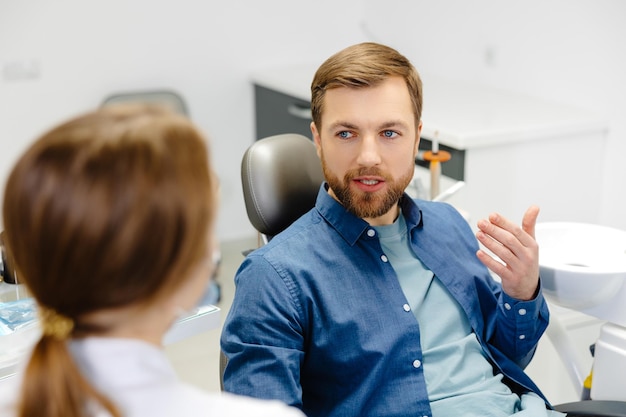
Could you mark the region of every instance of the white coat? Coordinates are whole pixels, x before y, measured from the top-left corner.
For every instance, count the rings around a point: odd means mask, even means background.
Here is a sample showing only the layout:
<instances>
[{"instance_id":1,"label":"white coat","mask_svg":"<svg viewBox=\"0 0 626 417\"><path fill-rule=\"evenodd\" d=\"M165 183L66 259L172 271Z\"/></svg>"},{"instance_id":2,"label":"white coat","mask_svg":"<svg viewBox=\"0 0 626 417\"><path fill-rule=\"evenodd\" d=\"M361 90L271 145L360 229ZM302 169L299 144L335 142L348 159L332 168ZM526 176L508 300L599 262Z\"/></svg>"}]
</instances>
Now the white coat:
<instances>
[{"instance_id":1,"label":"white coat","mask_svg":"<svg viewBox=\"0 0 626 417\"><path fill-rule=\"evenodd\" d=\"M285 417L304 417L301 412L276 401L266 401L224 393L209 393L179 380L163 350L156 346L134 339L124 339L92 337L69 342L72 354L83 374L99 391L109 397L126 417L181 417L204 416L227 417L232 416ZM0 416L14 416L15 412L10 409L14 406L18 385L15 391L5 390L0 395ZM97 417L106 417L109 413L99 412Z\"/></svg>"}]
</instances>

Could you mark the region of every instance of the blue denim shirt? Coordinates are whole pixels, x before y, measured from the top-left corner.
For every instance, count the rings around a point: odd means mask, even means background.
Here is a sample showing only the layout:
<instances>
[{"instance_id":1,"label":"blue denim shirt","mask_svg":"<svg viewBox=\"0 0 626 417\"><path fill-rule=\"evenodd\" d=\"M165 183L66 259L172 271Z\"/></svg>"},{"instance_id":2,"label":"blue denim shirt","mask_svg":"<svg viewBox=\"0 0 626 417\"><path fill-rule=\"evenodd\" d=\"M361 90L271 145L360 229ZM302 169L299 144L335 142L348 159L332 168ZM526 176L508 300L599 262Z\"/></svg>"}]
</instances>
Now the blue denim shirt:
<instances>
[{"instance_id":1,"label":"blue denim shirt","mask_svg":"<svg viewBox=\"0 0 626 417\"><path fill-rule=\"evenodd\" d=\"M412 312L404 307L407 302L394 271L383 252L374 229L366 222L350 213L327 193L325 183L320 190L315 207L263 247L254 251L245 259L236 275L236 294L223 329L221 347L229 361L224 374L225 391L261 398L278 399L300 408L309 416L430 416L431 412L421 362L420 327ZM495 370L505 375L504 381L516 393L535 392L545 398L523 370L533 356L538 341L548 324L549 311L541 293L532 301L520 301L508 297L476 256L477 242L467 222L448 204L412 200L405 194L400 202L407 224L412 251L435 274L461 306Z\"/></svg>"}]
</instances>

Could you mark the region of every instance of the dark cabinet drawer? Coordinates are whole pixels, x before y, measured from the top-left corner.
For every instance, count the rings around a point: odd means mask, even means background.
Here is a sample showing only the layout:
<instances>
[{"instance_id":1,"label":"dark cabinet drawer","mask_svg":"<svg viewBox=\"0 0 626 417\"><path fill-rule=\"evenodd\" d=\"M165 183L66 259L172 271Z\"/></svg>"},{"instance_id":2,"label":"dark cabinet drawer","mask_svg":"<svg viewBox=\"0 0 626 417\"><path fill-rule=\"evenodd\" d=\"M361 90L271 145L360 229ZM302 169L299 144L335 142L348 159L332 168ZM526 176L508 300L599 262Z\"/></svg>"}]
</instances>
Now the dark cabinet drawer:
<instances>
[{"instance_id":1,"label":"dark cabinet drawer","mask_svg":"<svg viewBox=\"0 0 626 417\"><path fill-rule=\"evenodd\" d=\"M310 124L312 120L310 116L310 102L303 100L254 84L255 102L256 132L256 140L266 137L279 134L290 133L297 133L312 138L310 128Z\"/></svg>"}]
</instances>

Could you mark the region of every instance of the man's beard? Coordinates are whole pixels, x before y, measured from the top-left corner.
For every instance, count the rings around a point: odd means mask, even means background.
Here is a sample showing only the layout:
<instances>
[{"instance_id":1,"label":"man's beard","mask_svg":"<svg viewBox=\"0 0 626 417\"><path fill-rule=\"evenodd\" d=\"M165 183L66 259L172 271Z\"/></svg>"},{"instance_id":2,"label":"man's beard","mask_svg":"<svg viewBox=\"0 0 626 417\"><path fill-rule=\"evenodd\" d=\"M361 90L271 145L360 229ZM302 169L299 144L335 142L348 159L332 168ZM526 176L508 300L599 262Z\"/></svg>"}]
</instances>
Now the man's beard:
<instances>
[{"instance_id":1,"label":"man's beard","mask_svg":"<svg viewBox=\"0 0 626 417\"><path fill-rule=\"evenodd\" d=\"M345 175L342 181L329 170L322 155L322 167L325 178L337 199L349 212L360 218L376 218L388 213L400 199L413 177L415 167L411 166L403 176L396 180L394 180L376 168L364 168L348 171ZM350 186L354 178L361 176L375 176L383 178L387 186L385 191L369 192L365 192L358 190L353 190Z\"/></svg>"}]
</instances>

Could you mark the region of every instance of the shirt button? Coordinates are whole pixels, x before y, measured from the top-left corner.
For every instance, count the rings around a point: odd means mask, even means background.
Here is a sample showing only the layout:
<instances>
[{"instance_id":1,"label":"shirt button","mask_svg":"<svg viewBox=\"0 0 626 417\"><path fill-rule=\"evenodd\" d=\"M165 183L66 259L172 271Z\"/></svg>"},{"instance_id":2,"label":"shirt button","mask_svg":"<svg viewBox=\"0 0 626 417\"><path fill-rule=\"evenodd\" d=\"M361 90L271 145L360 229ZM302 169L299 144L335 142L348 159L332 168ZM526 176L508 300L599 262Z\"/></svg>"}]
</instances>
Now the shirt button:
<instances>
[{"instance_id":1,"label":"shirt button","mask_svg":"<svg viewBox=\"0 0 626 417\"><path fill-rule=\"evenodd\" d=\"M519 339L522 340L526 339L525 338L525 335L519 335Z\"/></svg>"},{"instance_id":2,"label":"shirt button","mask_svg":"<svg viewBox=\"0 0 626 417\"><path fill-rule=\"evenodd\" d=\"M404 304L403 307L403 308L405 312L409 312L411 309L411 308L408 304Z\"/></svg>"},{"instance_id":3,"label":"shirt button","mask_svg":"<svg viewBox=\"0 0 626 417\"><path fill-rule=\"evenodd\" d=\"M520 308L522 309L519 309L518 313L523 316L524 314L525 316L527 312L526 309Z\"/></svg>"},{"instance_id":4,"label":"shirt button","mask_svg":"<svg viewBox=\"0 0 626 417\"><path fill-rule=\"evenodd\" d=\"M376 233L374 229L370 229L367 231L367 235L370 237L374 237Z\"/></svg>"},{"instance_id":5,"label":"shirt button","mask_svg":"<svg viewBox=\"0 0 626 417\"><path fill-rule=\"evenodd\" d=\"M421 361L419 360L414 360L412 365L413 365L414 368L419 368L421 365Z\"/></svg>"},{"instance_id":6,"label":"shirt button","mask_svg":"<svg viewBox=\"0 0 626 417\"><path fill-rule=\"evenodd\" d=\"M509 303L505 303L504 306L506 310L511 310L511 307Z\"/></svg>"},{"instance_id":7,"label":"shirt button","mask_svg":"<svg viewBox=\"0 0 626 417\"><path fill-rule=\"evenodd\" d=\"M386 262L384 263L388 262L388 259L386 255L382 255L380 259L384 262Z\"/></svg>"}]
</instances>

